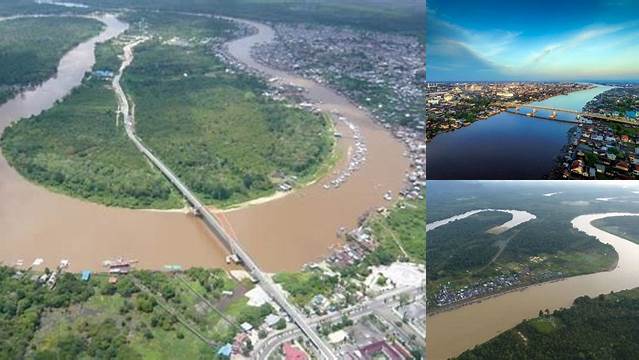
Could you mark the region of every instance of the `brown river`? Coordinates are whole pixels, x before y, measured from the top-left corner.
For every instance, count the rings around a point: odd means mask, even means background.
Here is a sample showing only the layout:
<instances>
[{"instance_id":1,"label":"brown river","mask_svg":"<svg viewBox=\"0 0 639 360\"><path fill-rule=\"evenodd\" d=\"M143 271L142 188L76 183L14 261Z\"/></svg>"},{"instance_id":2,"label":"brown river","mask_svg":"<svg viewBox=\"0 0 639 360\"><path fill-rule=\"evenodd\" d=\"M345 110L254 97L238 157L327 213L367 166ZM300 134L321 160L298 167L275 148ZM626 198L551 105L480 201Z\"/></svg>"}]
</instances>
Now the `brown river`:
<instances>
[{"instance_id":1,"label":"brown river","mask_svg":"<svg viewBox=\"0 0 639 360\"><path fill-rule=\"evenodd\" d=\"M14 265L18 259L28 265L36 258L44 258L46 266L56 266L62 258L70 260L70 270L92 269L100 271L102 261L120 256L139 260L138 267L159 269L168 264L178 264L186 267L195 266L224 267L226 252L198 218L181 213L113 208L91 203L52 192L25 180L0 155L0 262ZM329 252L328 246L339 242L337 228L355 226L358 217L368 210L384 205L383 193L389 190L395 195L402 187L409 161L402 156L404 148L389 132L374 124L372 118L335 92L315 83L258 65L251 59L249 49L256 43L273 39L271 28L257 24L260 33L230 43L229 50L239 60L272 76L278 76L307 89L310 100L321 102L324 109L337 110L359 127L368 147L367 162L338 189L324 190L322 180L275 200L241 208L226 213L231 234L236 234L247 251L265 271L297 270L305 263L321 258ZM98 18L107 26L102 33L71 50L60 60L57 75L33 90L29 90L0 106L0 131L19 119L35 115L51 107L80 83L84 74L94 63L94 45L124 32L128 25L109 15ZM346 135L337 145L343 159L335 168L344 167L355 141L347 136L349 130L341 125L337 129Z\"/></svg>"},{"instance_id":2,"label":"brown river","mask_svg":"<svg viewBox=\"0 0 639 360\"><path fill-rule=\"evenodd\" d=\"M573 227L589 235L594 236L601 242L612 245L620 256L617 267L611 271L574 277L555 282L545 283L493 297L452 310L427 317L427 352L429 360L447 359L458 355L464 351L484 342L504 331L515 326L525 319L536 317L539 311L547 309L552 310L564 307L569 307L576 297L587 295L592 297L610 292L639 287L639 245L594 227L591 222L605 217L626 216L639 216L639 214L619 213L602 213L577 216L572 222Z\"/></svg>"}]
</instances>

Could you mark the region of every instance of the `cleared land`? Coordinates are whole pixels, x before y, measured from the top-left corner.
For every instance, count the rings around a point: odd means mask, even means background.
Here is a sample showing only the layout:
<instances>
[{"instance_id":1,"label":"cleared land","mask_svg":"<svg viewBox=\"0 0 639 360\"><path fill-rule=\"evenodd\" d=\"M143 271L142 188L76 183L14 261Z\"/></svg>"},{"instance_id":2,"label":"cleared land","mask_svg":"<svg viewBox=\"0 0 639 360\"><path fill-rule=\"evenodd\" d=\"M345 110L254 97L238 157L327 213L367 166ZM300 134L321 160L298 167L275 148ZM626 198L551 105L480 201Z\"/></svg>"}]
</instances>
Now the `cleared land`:
<instances>
[{"instance_id":1,"label":"cleared land","mask_svg":"<svg viewBox=\"0 0 639 360\"><path fill-rule=\"evenodd\" d=\"M59 60L66 52L81 42L99 33L103 26L100 22L91 19L81 18L55 18L23 18L4 21L0 21L0 84L0 105L26 87L38 85L55 74Z\"/></svg>"},{"instance_id":2,"label":"cleared land","mask_svg":"<svg viewBox=\"0 0 639 360\"><path fill-rule=\"evenodd\" d=\"M596 298L582 297L576 299L572 307L548 313L541 310L539 317L522 323L514 328L479 346L462 354L457 359L467 360L490 359L626 359L634 358L639 351L639 289L635 289L607 295L601 295Z\"/></svg>"},{"instance_id":3,"label":"cleared land","mask_svg":"<svg viewBox=\"0 0 639 360\"><path fill-rule=\"evenodd\" d=\"M374 255L378 257L380 264L388 261L381 261L388 258L394 260L400 259L421 264L425 263L426 257L426 201L411 201L404 204L404 208L396 207L390 210L388 216L374 215L368 220L368 224L373 231L374 237L380 246L375 250Z\"/></svg>"}]
</instances>

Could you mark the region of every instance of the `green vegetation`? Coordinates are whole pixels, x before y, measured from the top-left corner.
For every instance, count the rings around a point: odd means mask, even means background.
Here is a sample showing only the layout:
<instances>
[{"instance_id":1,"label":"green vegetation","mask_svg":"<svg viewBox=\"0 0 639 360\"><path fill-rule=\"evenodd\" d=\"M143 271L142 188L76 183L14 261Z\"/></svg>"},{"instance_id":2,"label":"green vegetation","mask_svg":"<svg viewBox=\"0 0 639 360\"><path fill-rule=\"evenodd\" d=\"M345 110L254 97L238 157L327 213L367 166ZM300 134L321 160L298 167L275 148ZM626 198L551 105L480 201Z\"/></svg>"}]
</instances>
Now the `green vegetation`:
<instances>
[{"instance_id":1,"label":"green vegetation","mask_svg":"<svg viewBox=\"0 0 639 360\"><path fill-rule=\"evenodd\" d=\"M8 16L20 14L51 14L68 13L70 9L65 7L48 4L39 4L35 1L31 0L4 0L0 2L0 17ZM74 8L74 13L86 13L90 10L81 8Z\"/></svg>"},{"instance_id":2,"label":"green vegetation","mask_svg":"<svg viewBox=\"0 0 639 360\"><path fill-rule=\"evenodd\" d=\"M429 192L429 223L476 209L509 209L524 210L534 214L536 218L500 234L490 234L486 231L510 219L509 215L492 212L483 212L438 228L428 232L427 262L427 293L431 303L438 298L438 303L445 305L455 302L453 294L462 294L466 299L470 292L463 293L462 288L467 287L480 296L491 294L518 287L561 278L610 270L615 266L618 258L613 246L605 244L573 227L572 220L580 215L594 213L639 211L639 203L634 203L639 196L628 189L603 186L594 184L582 187L562 183L536 182L502 182L488 183L466 182L431 182ZM608 202L595 200L602 197L625 198L625 202ZM625 231L630 233L632 225L627 223Z\"/></svg>"},{"instance_id":3,"label":"green vegetation","mask_svg":"<svg viewBox=\"0 0 639 360\"><path fill-rule=\"evenodd\" d=\"M38 116L21 120L5 130L0 142L5 158L25 177L53 190L108 205L136 208L157 208L180 207L181 201L169 184L144 158L126 136L122 121L117 119L115 110L117 106L115 95L106 82L95 79L85 79L82 85L74 90L63 102ZM113 61L114 43L98 45L96 68L107 68Z\"/></svg>"},{"instance_id":4,"label":"green vegetation","mask_svg":"<svg viewBox=\"0 0 639 360\"><path fill-rule=\"evenodd\" d=\"M103 26L100 22L91 19L67 17L61 18L53 17L49 18L26 18L0 21L0 74L0 105L26 87L38 85L55 74L59 60L70 49L81 42L93 36L97 35Z\"/></svg>"},{"instance_id":5,"label":"green vegetation","mask_svg":"<svg viewBox=\"0 0 639 360\"><path fill-rule=\"evenodd\" d=\"M484 212L436 229L429 232L427 275L428 283L427 290L431 299L437 294L441 286L445 285L452 290L460 289L466 286L474 286L501 276L517 275L518 279L517 285L521 286L557 278L605 271L611 268L617 261L617 254L610 245L605 245L577 231L560 219L542 214L536 219L498 235L486 232L491 228L502 224L511 219L509 214L496 212Z\"/></svg>"},{"instance_id":6,"label":"green vegetation","mask_svg":"<svg viewBox=\"0 0 639 360\"><path fill-rule=\"evenodd\" d=\"M582 297L576 299L572 307L555 311L551 314L540 312L540 317L522 323L514 328L503 333L495 338L464 353L456 359L462 360L497 359L630 359L639 354L639 289L634 289L606 295L601 295L596 298Z\"/></svg>"},{"instance_id":7,"label":"green vegetation","mask_svg":"<svg viewBox=\"0 0 639 360\"><path fill-rule=\"evenodd\" d=\"M226 66L211 54L210 47L229 38L235 29L228 21L180 15L129 13L129 20L135 23L134 32L141 27L166 38L179 37L191 45L181 46L152 41L136 50L136 59L125 75L124 85L136 105L138 132L142 139L207 202L224 206L272 193L278 183L293 175L302 180L312 179L322 172L332 153L333 141L328 120L265 97L266 85L253 76L226 71ZM35 118L22 120L5 131L0 144L8 160L23 176L57 191L109 205L136 208L181 208L182 201L170 185L144 158L127 138L121 119L117 118L115 95L106 82L89 77L61 103ZM116 40L97 46L95 69L117 70L123 45Z\"/></svg>"},{"instance_id":8,"label":"green vegetation","mask_svg":"<svg viewBox=\"0 0 639 360\"><path fill-rule=\"evenodd\" d=\"M65 274L59 278L58 285L51 292L44 286L40 286L27 276L20 274L8 267L0 267L0 359L14 359L23 358L28 350L30 342L33 337L45 309L51 309L64 308L76 303L85 301L94 293L93 289L70 274Z\"/></svg>"},{"instance_id":9,"label":"green vegetation","mask_svg":"<svg viewBox=\"0 0 639 360\"><path fill-rule=\"evenodd\" d=\"M639 218L635 216L626 216L624 217L610 217L594 221L592 225L603 230L633 242L639 244Z\"/></svg>"},{"instance_id":10,"label":"green vegetation","mask_svg":"<svg viewBox=\"0 0 639 360\"><path fill-rule=\"evenodd\" d=\"M467 270L481 268L490 262L499 250L495 235L485 232L489 229L507 222L511 217L508 213L497 212L483 212L462 220L457 221L434 230L429 231L429 241L427 252L428 263L427 268L428 279L436 280L442 277L448 277L465 274Z\"/></svg>"},{"instance_id":11,"label":"green vegetation","mask_svg":"<svg viewBox=\"0 0 639 360\"><path fill-rule=\"evenodd\" d=\"M167 45L155 40L139 46L133 63L124 78L126 90L136 104L137 133L205 202L226 206L272 193L277 183L289 176L305 177L314 176L331 152L333 141L329 131L329 125L323 118L272 100L262 95L266 88L257 78L239 73L227 72L225 64L214 58L204 47Z\"/></svg>"},{"instance_id":12,"label":"green vegetation","mask_svg":"<svg viewBox=\"0 0 639 360\"><path fill-rule=\"evenodd\" d=\"M362 0L314 0L301 2L286 0L188 0L184 1L166 0L140 0L133 2L125 0L79 0L81 2L104 8L110 7L119 8L124 7L138 9L157 9L187 12L213 13L239 17L270 21L312 23L353 26L370 30L409 33L424 37L425 19L425 9L422 3L405 3L393 1L377 2L373 7L369 2Z\"/></svg>"},{"instance_id":13,"label":"green vegetation","mask_svg":"<svg viewBox=\"0 0 639 360\"><path fill-rule=\"evenodd\" d=\"M19 358L50 359L101 358L136 359L215 358L216 346L230 341L239 330L237 324L246 321L258 326L273 309L268 305L257 308L247 305L243 293L253 285L249 282L235 283L223 271L194 268L181 275L169 275L164 273L141 271L120 278L116 285L110 284L105 275L95 275L87 282L80 280L78 276L68 273L62 274L53 290L36 282L30 273L20 273L8 267L0 267L0 359L15 359ZM214 344L212 348L188 330L181 321L187 321ZM216 309L208 307L194 291L205 297ZM165 306L172 308L182 320L171 315L165 310ZM136 285L136 281L144 285L151 294ZM224 290L233 292L232 296L222 294ZM233 323L222 319L222 314Z\"/></svg>"},{"instance_id":14,"label":"green vegetation","mask_svg":"<svg viewBox=\"0 0 639 360\"><path fill-rule=\"evenodd\" d=\"M314 296L319 295L330 296L338 283L338 278L324 275L316 271L303 271L305 272L285 273L277 273L273 278L274 282L281 284L283 289L289 293L293 303L303 308L308 305Z\"/></svg>"},{"instance_id":15,"label":"green vegetation","mask_svg":"<svg viewBox=\"0 0 639 360\"><path fill-rule=\"evenodd\" d=\"M372 216L367 223L371 228L375 239L379 245L373 253L371 261L387 264L398 259L404 260L416 263L425 263L426 255L426 221L425 217L426 211L426 201L411 201L404 203L403 208L395 207L390 210L388 216L376 215ZM404 251L408 255L408 259L405 255Z\"/></svg>"}]
</instances>

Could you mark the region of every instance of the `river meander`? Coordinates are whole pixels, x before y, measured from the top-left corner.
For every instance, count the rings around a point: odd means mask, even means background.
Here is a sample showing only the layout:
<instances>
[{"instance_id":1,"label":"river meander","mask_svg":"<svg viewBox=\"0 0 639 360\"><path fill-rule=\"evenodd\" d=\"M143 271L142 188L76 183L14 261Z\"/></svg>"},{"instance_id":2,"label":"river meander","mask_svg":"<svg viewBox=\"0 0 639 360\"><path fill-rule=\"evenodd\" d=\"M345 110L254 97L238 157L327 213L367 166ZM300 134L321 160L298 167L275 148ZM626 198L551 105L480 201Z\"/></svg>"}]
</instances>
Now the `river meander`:
<instances>
[{"instance_id":1,"label":"river meander","mask_svg":"<svg viewBox=\"0 0 639 360\"><path fill-rule=\"evenodd\" d=\"M196 217L178 212L145 211L106 207L58 194L26 181L0 156L0 261L11 265L21 258L27 265L37 257L44 257L46 266L54 266L62 259L70 259L72 270L90 269L99 270L102 260L120 256L139 260L139 267L159 269L168 264L216 267L224 266L225 251ZM324 190L320 181L276 200L237 209L226 213L232 234L236 234L249 253L265 271L297 270L305 263L321 258L328 253L329 246L340 242L336 233L338 228L355 226L359 216L386 203L382 195L389 190L395 195L401 189L409 162L403 155L404 147L390 133L374 123L369 115L332 90L313 82L259 65L251 58L250 49L255 43L273 40L272 28L251 22L260 32L230 43L230 52L239 60L265 73L306 88L310 100L320 102L324 110L339 112L359 127L368 147L368 159L364 166L338 189ZM35 115L49 108L80 84L85 72L90 70L94 62L94 45L124 32L128 25L110 14L99 18L107 27L102 33L70 50L60 61L56 76L34 89L26 91L0 106L0 131L19 119ZM349 151L354 145L354 140L346 136L338 144L338 150L344 154L335 171L345 167ZM337 129L348 135L348 128Z\"/></svg>"},{"instance_id":2,"label":"river meander","mask_svg":"<svg viewBox=\"0 0 639 360\"><path fill-rule=\"evenodd\" d=\"M484 299L455 309L435 314L427 318L427 347L428 359L446 359L458 355L464 351L484 342L504 331L513 327L525 319L537 316L539 310L552 310L571 305L575 298L586 295L593 297L601 294L633 288L639 286L639 245L594 227L591 222L602 218L624 216L639 216L639 213L603 213L583 215L574 218L571 223L574 228L596 238L603 243L612 245L619 255L619 260L615 269L611 271L573 277L554 282L548 282Z\"/></svg>"}]
</instances>

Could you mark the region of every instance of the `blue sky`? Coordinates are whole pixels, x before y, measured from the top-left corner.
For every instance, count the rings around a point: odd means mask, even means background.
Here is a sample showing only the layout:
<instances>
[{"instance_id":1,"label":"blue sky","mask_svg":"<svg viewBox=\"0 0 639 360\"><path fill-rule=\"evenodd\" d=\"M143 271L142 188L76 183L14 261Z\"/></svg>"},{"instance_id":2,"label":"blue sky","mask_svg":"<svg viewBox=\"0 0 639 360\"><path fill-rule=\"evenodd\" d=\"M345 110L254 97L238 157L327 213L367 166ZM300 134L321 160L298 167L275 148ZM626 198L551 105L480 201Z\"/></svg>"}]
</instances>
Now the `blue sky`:
<instances>
[{"instance_id":1,"label":"blue sky","mask_svg":"<svg viewBox=\"0 0 639 360\"><path fill-rule=\"evenodd\" d=\"M639 80L639 0L427 0L427 43L426 64L428 81L557 80Z\"/></svg>"}]
</instances>

